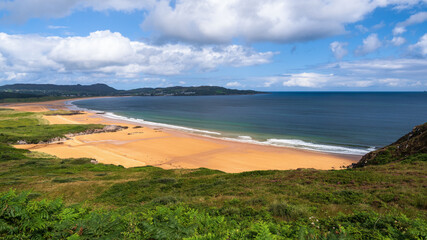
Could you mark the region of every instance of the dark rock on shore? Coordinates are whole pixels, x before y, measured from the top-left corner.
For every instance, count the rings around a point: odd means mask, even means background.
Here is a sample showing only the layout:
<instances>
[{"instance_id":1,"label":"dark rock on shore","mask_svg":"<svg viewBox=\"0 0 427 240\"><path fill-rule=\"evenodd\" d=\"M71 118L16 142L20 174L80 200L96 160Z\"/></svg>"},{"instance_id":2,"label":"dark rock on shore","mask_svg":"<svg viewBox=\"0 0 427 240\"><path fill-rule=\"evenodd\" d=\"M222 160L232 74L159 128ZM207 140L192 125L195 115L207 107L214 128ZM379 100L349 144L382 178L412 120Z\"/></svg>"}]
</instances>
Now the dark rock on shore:
<instances>
[{"instance_id":1,"label":"dark rock on shore","mask_svg":"<svg viewBox=\"0 0 427 240\"><path fill-rule=\"evenodd\" d=\"M113 125L108 125L101 129L91 129L83 132L70 134L67 134L66 137L72 137L81 135L85 135L98 133L113 132L119 131L129 128L125 126Z\"/></svg>"}]
</instances>

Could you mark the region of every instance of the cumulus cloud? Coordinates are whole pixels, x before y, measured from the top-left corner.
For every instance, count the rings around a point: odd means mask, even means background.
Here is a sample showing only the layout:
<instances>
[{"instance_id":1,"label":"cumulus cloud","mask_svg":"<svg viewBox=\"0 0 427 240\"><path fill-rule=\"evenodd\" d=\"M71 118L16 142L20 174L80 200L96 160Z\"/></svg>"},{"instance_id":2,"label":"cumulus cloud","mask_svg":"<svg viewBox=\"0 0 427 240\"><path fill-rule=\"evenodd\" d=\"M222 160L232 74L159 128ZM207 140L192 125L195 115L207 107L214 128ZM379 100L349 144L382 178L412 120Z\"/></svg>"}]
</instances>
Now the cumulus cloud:
<instances>
[{"instance_id":1,"label":"cumulus cloud","mask_svg":"<svg viewBox=\"0 0 427 240\"><path fill-rule=\"evenodd\" d=\"M348 79L346 80L352 79L355 81L371 81L373 85L375 84L381 86L381 85L392 86L391 81L386 81L383 79L394 79L394 82L399 81L401 86L413 86L419 84L427 86L427 81L425 77L427 74L427 59L415 59L404 58L400 59L378 59L358 61L350 61L324 65L321 69L324 71L333 71L336 76L342 76Z\"/></svg>"},{"instance_id":2,"label":"cumulus cloud","mask_svg":"<svg viewBox=\"0 0 427 240\"><path fill-rule=\"evenodd\" d=\"M263 87L276 87L279 83L286 88L307 89L334 89L357 88L361 89L371 87L382 89L385 87L389 88L393 88L397 87L402 88L427 87L427 81L425 77L427 74L427 59L372 59L374 60L352 61L347 61L336 63L327 64L318 68L308 71L300 73L294 73L265 77L256 80L263 82Z\"/></svg>"},{"instance_id":3,"label":"cumulus cloud","mask_svg":"<svg viewBox=\"0 0 427 240\"><path fill-rule=\"evenodd\" d=\"M409 48L415 55L420 55L426 57L427 55L427 34L424 34L419 40L416 44L410 45Z\"/></svg>"},{"instance_id":4,"label":"cumulus cloud","mask_svg":"<svg viewBox=\"0 0 427 240\"><path fill-rule=\"evenodd\" d=\"M0 1L0 10L4 10L9 13L5 16L6 20L16 22L23 22L32 18L61 18L70 15L74 10L91 9L97 11L104 11L108 10L119 11L129 11L145 9L149 9L157 2L153 0L78 0L17 0L13 1Z\"/></svg>"},{"instance_id":5,"label":"cumulus cloud","mask_svg":"<svg viewBox=\"0 0 427 240\"><path fill-rule=\"evenodd\" d=\"M197 47L181 44L152 45L137 41L132 41L118 33L113 33L109 31L98 31L84 37L46 37L31 35L11 35L4 33L0 33L0 72L27 73L80 73L84 74L113 75L120 77L137 77L142 74L165 75L175 75L194 69L200 71L207 71L212 70L222 65L237 67L268 63L275 53L269 52L257 52L252 49L238 45L212 46Z\"/></svg>"},{"instance_id":6,"label":"cumulus cloud","mask_svg":"<svg viewBox=\"0 0 427 240\"><path fill-rule=\"evenodd\" d=\"M64 26L50 25L46 28L51 29L65 29L69 27Z\"/></svg>"},{"instance_id":7,"label":"cumulus cloud","mask_svg":"<svg viewBox=\"0 0 427 240\"><path fill-rule=\"evenodd\" d=\"M285 74L281 76L267 77L261 79L264 83L264 87L269 87L273 84L280 83L285 87L311 89L317 89L339 87L358 87L360 88L372 86L373 82L371 81L354 78L344 75L339 75L315 72L305 72L299 73Z\"/></svg>"},{"instance_id":8,"label":"cumulus cloud","mask_svg":"<svg viewBox=\"0 0 427 240\"><path fill-rule=\"evenodd\" d=\"M398 35L403 33L406 32L406 27L408 27L408 26L421 23L427 20L427 12L420 12L413 15L412 15L406 20L402 22L397 23L394 29L393 28L393 33L394 35Z\"/></svg>"},{"instance_id":9,"label":"cumulus cloud","mask_svg":"<svg viewBox=\"0 0 427 240\"><path fill-rule=\"evenodd\" d=\"M349 44L345 42L341 42L335 41L330 44L330 48L332 52L337 60L341 60L342 58L348 54L348 50L344 48Z\"/></svg>"},{"instance_id":10,"label":"cumulus cloud","mask_svg":"<svg viewBox=\"0 0 427 240\"><path fill-rule=\"evenodd\" d=\"M291 74L288 79L286 79L282 84L287 87L295 87L293 86L302 87L306 87L315 88L322 87L333 79L335 77L331 74L327 75L326 74L312 73L307 73L306 72L302 73Z\"/></svg>"},{"instance_id":11,"label":"cumulus cloud","mask_svg":"<svg viewBox=\"0 0 427 240\"><path fill-rule=\"evenodd\" d=\"M363 40L363 45L359 46L357 50L356 48L355 54L359 56L368 54L375 51L376 50L382 46L382 44L380 40L378 39L378 35L374 33L373 33Z\"/></svg>"},{"instance_id":12,"label":"cumulus cloud","mask_svg":"<svg viewBox=\"0 0 427 240\"><path fill-rule=\"evenodd\" d=\"M18 80L23 79L26 75L27 77L27 73L22 73L8 72L3 73L6 75L6 79L4 79L8 81L13 80Z\"/></svg>"},{"instance_id":13,"label":"cumulus cloud","mask_svg":"<svg viewBox=\"0 0 427 240\"><path fill-rule=\"evenodd\" d=\"M369 31L369 29L364 26L359 24L360 25L356 25L355 28L360 31L360 32L365 33Z\"/></svg>"},{"instance_id":14,"label":"cumulus cloud","mask_svg":"<svg viewBox=\"0 0 427 240\"><path fill-rule=\"evenodd\" d=\"M259 1L255 0L232 0L228 1L214 0L201 1L197 0L185 0L177 1L175 5L171 6L168 1L162 0L150 12L142 25L144 29L150 29L163 37L195 42L229 42L234 38L242 38L248 41L261 41L292 42L311 40L334 35L344 33L346 24L362 20L364 16L379 7L385 7L389 5L398 6L412 6L422 1L419 0L365 0L353 1L331 0L310 0L306 1L280 0Z\"/></svg>"},{"instance_id":15,"label":"cumulus cloud","mask_svg":"<svg viewBox=\"0 0 427 240\"><path fill-rule=\"evenodd\" d=\"M161 37L172 38L188 41L208 43L229 42L236 38L241 38L250 41L294 42L311 40L345 33L345 24L359 22L368 14L380 7L392 6L400 9L411 7L427 0L365 0L353 1L331 0L309 0L305 1L285 0L270 0L266 1L250 0L231 0L227 1L217 0L182 0L178 1L172 0L16 0L12 1L6 0L0 0L0 10L7 12L3 16L3 20L22 22L32 18L60 18L69 15L75 11L89 9L96 11L124 11L145 10L146 17L142 25L146 29L150 29Z\"/></svg>"},{"instance_id":16,"label":"cumulus cloud","mask_svg":"<svg viewBox=\"0 0 427 240\"><path fill-rule=\"evenodd\" d=\"M398 36L395 36L391 41L392 44L396 46L399 46L405 43L406 41L406 39L402 37Z\"/></svg>"},{"instance_id":17,"label":"cumulus cloud","mask_svg":"<svg viewBox=\"0 0 427 240\"><path fill-rule=\"evenodd\" d=\"M243 85L239 82L235 81L233 82L229 82L225 85L228 87L240 87Z\"/></svg>"}]
</instances>

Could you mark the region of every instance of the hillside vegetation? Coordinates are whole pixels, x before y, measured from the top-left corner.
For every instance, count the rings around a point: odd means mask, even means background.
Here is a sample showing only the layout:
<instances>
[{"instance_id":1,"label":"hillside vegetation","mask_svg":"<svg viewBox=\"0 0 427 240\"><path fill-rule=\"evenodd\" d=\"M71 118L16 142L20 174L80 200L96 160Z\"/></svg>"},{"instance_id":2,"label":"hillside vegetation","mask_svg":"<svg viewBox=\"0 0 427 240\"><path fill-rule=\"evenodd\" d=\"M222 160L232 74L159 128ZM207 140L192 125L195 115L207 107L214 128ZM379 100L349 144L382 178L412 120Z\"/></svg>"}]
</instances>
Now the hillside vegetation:
<instances>
[{"instance_id":1,"label":"hillside vegetation","mask_svg":"<svg viewBox=\"0 0 427 240\"><path fill-rule=\"evenodd\" d=\"M14 84L8 85L0 86L0 103L15 102L28 102L43 101L56 100L68 98L101 96L190 96L213 95L231 95L254 94L261 93L251 90L242 90L230 89L214 86L181 87L181 86L161 88L141 88L130 90L118 90L105 84L81 85L65 85L43 84Z\"/></svg>"},{"instance_id":2,"label":"hillside vegetation","mask_svg":"<svg viewBox=\"0 0 427 240\"><path fill-rule=\"evenodd\" d=\"M45 129L55 126L62 131L51 132L49 138L67 131L78 131L71 125L48 125L42 121L39 114L2 110L0 114L0 133L10 136L20 125L33 130L28 132L14 135L13 141L0 138L0 226L0 239L180 239L427 239L426 167L426 155L420 155L416 158L408 157L399 162L341 170L326 171L309 169L282 171L258 171L230 174L208 169L185 169L165 170L151 166L126 169L120 166L92 164L90 159L61 159L45 154L16 149L7 144L20 138L36 142L46 138ZM13 118L16 123L10 127L7 121ZM80 125L85 128L100 127Z\"/></svg>"},{"instance_id":3,"label":"hillside vegetation","mask_svg":"<svg viewBox=\"0 0 427 240\"><path fill-rule=\"evenodd\" d=\"M427 153L427 123L414 127L412 131L399 139L395 142L387 146L367 154L354 166L356 167L360 167L368 165L373 165L384 164L392 162L404 161L425 160Z\"/></svg>"}]
</instances>

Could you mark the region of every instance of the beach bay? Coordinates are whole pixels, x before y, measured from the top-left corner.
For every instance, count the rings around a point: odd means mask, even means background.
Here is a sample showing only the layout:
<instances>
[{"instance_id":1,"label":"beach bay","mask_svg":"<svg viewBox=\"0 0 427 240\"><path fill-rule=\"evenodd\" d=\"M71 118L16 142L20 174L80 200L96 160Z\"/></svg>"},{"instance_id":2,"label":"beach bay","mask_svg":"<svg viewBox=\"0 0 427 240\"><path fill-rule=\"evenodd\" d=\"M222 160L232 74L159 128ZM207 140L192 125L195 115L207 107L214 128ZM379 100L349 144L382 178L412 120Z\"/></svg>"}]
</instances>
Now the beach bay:
<instances>
[{"instance_id":1,"label":"beach bay","mask_svg":"<svg viewBox=\"0 0 427 240\"><path fill-rule=\"evenodd\" d=\"M357 161L360 156L331 154L290 148L267 146L217 139L172 129L143 126L143 128L134 128L139 125L124 121L115 120L106 118L99 114L85 112L84 114L65 116L44 116L52 124L83 124L94 123L111 125L111 124L127 126L128 129L112 133L104 133L76 136L62 143L30 145L18 145L14 147L51 154L60 157L74 158L83 157L93 158L102 163L120 165L127 167L144 166L148 165L161 167L166 169L177 168L188 168L192 169L202 167L220 170L226 172L237 172L274 169L281 170L304 168L331 169L349 165ZM51 109L66 109L65 100L37 103L13 104L6 107L22 111L47 111Z\"/></svg>"}]
</instances>

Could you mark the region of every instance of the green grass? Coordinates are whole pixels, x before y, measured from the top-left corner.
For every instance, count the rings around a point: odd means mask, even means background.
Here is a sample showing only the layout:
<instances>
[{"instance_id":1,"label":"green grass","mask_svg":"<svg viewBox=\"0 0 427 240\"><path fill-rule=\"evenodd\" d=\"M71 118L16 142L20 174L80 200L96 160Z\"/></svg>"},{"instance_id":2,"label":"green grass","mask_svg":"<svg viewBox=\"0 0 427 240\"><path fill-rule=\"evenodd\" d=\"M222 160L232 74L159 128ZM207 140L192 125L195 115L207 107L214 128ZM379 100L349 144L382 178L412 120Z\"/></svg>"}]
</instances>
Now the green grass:
<instances>
[{"instance_id":1,"label":"green grass","mask_svg":"<svg viewBox=\"0 0 427 240\"><path fill-rule=\"evenodd\" d=\"M85 131L89 129L102 128L102 125L94 124L86 125L74 124L54 125L50 125L42 118L42 114L26 112L19 112L11 110L0 111L0 143L6 143L13 144L20 140L25 141L28 143L32 143L45 142L56 137L64 137L65 134L70 133L76 133Z\"/></svg>"},{"instance_id":2,"label":"green grass","mask_svg":"<svg viewBox=\"0 0 427 240\"><path fill-rule=\"evenodd\" d=\"M426 171L427 167L426 154L413 155L401 162L369 166L362 168L339 170L314 170L258 171L230 174L204 168L191 170L180 169L166 170L150 166L125 169L120 166L97 164L91 164L89 159L60 159L46 154L34 153L14 148L4 143L0 144L0 193L0 238L9 239L39 238L44 239L92 239L96 238L117 239L333 239L425 239L427 235ZM0 111L1 120L12 118L17 122L26 121L28 129L46 126L37 114L8 111ZM45 137L44 133L33 131L32 138L39 140ZM58 125L62 130L61 134L74 128ZM17 129L20 124L15 124L12 129Z\"/></svg>"}]
</instances>

